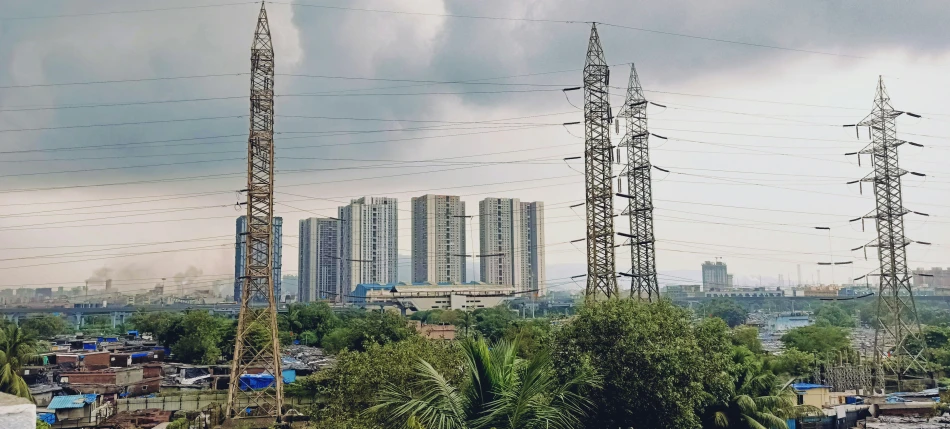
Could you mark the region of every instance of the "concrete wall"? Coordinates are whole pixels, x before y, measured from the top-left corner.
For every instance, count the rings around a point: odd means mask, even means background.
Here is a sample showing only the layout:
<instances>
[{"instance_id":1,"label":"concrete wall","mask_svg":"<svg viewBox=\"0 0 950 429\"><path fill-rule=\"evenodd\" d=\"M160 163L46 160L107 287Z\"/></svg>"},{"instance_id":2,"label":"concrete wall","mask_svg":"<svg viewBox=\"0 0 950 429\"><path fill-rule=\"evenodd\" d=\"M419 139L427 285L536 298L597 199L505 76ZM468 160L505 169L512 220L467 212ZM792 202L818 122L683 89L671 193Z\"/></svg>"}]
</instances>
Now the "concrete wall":
<instances>
[{"instance_id":1,"label":"concrete wall","mask_svg":"<svg viewBox=\"0 0 950 429\"><path fill-rule=\"evenodd\" d=\"M143 366L143 378L148 379L162 376L162 366L158 365Z\"/></svg>"},{"instance_id":2,"label":"concrete wall","mask_svg":"<svg viewBox=\"0 0 950 429\"><path fill-rule=\"evenodd\" d=\"M195 411L200 410L212 404L216 404L223 405L227 403L227 392L220 392L210 393L195 395L169 396L150 398L139 398L119 399L116 403L116 412L141 410L151 408L155 408L167 411ZM307 398L285 397L285 403L290 406L295 407L303 407L312 404L312 399ZM243 406L247 403L242 401L239 405Z\"/></svg>"},{"instance_id":3,"label":"concrete wall","mask_svg":"<svg viewBox=\"0 0 950 429\"><path fill-rule=\"evenodd\" d=\"M36 424L36 406L29 400L4 393L0 393L0 428L35 428Z\"/></svg>"},{"instance_id":4,"label":"concrete wall","mask_svg":"<svg viewBox=\"0 0 950 429\"><path fill-rule=\"evenodd\" d=\"M111 364L111 352L101 352L99 353L91 353L85 354L82 360L84 365L87 369L108 368Z\"/></svg>"},{"instance_id":5,"label":"concrete wall","mask_svg":"<svg viewBox=\"0 0 950 429\"><path fill-rule=\"evenodd\" d=\"M116 373L112 372L65 372L60 374L60 381L71 384L116 384Z\"/></svg>"},{"instance_id":6,"label":"concrete wall","mask_svg":"<svg viewBox=\"0 0 950 429\"><path fill-rule=\"evenodd\" d=\"M137 383L143 380L143 368L139 367L133 367L116 371L115 384L122 385Z\"/></svg>"}]
</instances>

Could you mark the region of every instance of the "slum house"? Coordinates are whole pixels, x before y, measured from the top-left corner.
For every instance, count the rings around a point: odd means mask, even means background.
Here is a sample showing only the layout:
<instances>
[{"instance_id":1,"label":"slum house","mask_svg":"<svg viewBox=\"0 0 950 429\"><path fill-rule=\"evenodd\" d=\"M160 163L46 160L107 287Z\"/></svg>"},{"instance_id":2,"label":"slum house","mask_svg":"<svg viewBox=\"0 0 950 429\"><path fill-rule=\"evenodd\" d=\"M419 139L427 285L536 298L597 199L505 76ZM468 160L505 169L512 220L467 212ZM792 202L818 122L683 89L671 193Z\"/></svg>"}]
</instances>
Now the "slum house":
<instances>
[{"instance_id":1,"label":"slum house","mask_svg":"<svg viewBox=\"0 0 950 429\"><path fill-rule=\"evenodd\" d=\"M103 407L100 396L96 394L86 394L82 395L76 395L60 396L53 399L51 403L42 409L37 409L37 414L42 417L48 422L47 418L52 414L52 428L73 428L96 427L100 421L108 417L111 411L111 407Z\"/></svg>"},{"instance_id":2,"label":"slum house","mask_svg":"<svg viewBox=\"0 0 950 429\"><path fill-rule=\"evenodd\" d=\"M62 385L79 392L105 395L107 400L112 400L119 398L140 396L159 393L161 383L161 366L156 364L150 364L136 367L118 368L112 368L90 371L61 372L57 381Z\"/></svg>"}]
</instances>

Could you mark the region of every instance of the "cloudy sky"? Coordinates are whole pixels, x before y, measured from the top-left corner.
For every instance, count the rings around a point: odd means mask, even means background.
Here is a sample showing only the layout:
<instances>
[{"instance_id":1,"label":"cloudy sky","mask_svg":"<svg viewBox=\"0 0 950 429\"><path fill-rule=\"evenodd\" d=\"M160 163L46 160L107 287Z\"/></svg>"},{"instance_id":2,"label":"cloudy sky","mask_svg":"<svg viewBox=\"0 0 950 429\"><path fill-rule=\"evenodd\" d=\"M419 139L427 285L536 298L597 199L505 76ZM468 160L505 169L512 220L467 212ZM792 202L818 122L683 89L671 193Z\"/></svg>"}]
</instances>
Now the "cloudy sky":
<instances>
[{"instance_id":1,"label":"cloudy sky","mask_svg":"<svg viewBox=\"0 0 950 429\"><path fill-rule=\"evenodd\" d=\"M581 93L560 91L579 84L591 21L597 21L612 74L612 101L621 104L631 62L635 64L648 98L667 107L649 107L650 130L669 139L652 139L652 162L672 173L653 172L658 263L664 283L688 282L704 261L722 257L740 285L775 284L778 280L812 282L831 282L831 270L818 271L817 261L856 261L837 270L834 279L840 283L874 269L874 254L849 251L874 239L873 225L847 222L874 209L872 198L847 182L867 175L869 160L843 156L867 145L867 133L840 126L861 120L870 110L878 77L882 75L895 107L923 115L898 119L900 137L926 147L901 147L901 167L928 175L904 177L905 207L931 215L906 217L908 237L934 244L908 248L910 267L950 266L950 176L943 167L950 159L950 87L944 84L950 67L947 9L941 1L898 2L627 1L359 1L268 2L277 60L277 213L285 219L284 273L297 270L297 220L314 216L334 216L337 206L362 195L400 198L400 254L409 255L409 198L427 193L461 195L472 212L485 196L546 202L548 279L559 285L568 276L585 272L583 251L568 242L584 236L583 212L568 207L583 200L582 164L566 164L562 158L583 154L582 128L560 126L580 119ZM186 273L200 286L232 274L236 191L244 187L250 45L259 5L246 2L42 0L0 2L0 244L0 287L73 286L95 276L111 276L127 290L148 288L161 278ZM618 269L629 268L629 251L618 252ZM627 231L626 220L618 220L617 230ZM814 226L832 227L830 236Z\"/></svg>"}]
</instances>

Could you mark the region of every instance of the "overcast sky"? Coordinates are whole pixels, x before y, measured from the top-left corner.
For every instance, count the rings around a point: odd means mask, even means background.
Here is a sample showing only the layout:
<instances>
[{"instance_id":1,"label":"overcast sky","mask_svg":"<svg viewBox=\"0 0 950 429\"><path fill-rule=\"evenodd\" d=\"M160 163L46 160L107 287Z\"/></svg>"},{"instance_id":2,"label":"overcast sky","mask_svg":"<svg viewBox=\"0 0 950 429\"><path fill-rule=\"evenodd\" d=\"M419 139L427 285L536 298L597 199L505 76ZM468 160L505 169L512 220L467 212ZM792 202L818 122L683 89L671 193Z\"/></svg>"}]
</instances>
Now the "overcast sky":
<instances>
[{"instance_id":1,"label":"overcast sky","mask_svg":"<svg viewBox=\"0 0 950 429\"><path fill-rule=\"evenodd\" d=\"M928 175L904 177L904 206L931 216L906 216L908 238L934 244L907 248L911 267L950 266L950 176L944 167L950 159L950 108L947 8L945 2L598 1L310 1L307 6L285 2L267 4L277 57L277 214L285 218L283 272L296 272L298 219L336 214L336 207L362 195L400 198L400 254L410 254L409 199L427 193L461 195L474 215L482 197L507 197L546 202L548 277L553 285L585 271L583 249L568 242L584 236L583 208L568 208L583 200L582 163L565 164L561 159L583 154L582 128L559 125L581 119L582 94L560 89L579 85L591 20L611 24L599 26L606 57L612 68L612 101L620 105L632 61L650 100L668 107L649 107L650 130L670 139L651 139L652 162L672 173L653 173L658 261L663 283L688 282L703 261L722 257L740 285L774 284L779 274L792 281L817 282L819 261L856 261L834 273L839 284L875 268L875 252L849 251L874 239L873 223L847 222L874 210L869 189L845 184L869 173L869 160L843 156L864 147L869 136L841 126L861 120L870 110L878 77L882 75L895 108L922 114L923 118L898 118L899 136L927 147L901 147L901 167ZM0 204L0 288L21 285L74 286L95 275L112 277L128 289L148 288L158 279L186 272L202 283L232 274L236 190L244 188L249 78L249 50L259 3L44 0L0 2ZM618 269L629 269L629 250L617 254ZM823 284L832 281L827 267L820 273ZM627 219L618 219L617 231L627 231ZM830 237L814 226L831 226Z\"/></svg>"}]
</instances>

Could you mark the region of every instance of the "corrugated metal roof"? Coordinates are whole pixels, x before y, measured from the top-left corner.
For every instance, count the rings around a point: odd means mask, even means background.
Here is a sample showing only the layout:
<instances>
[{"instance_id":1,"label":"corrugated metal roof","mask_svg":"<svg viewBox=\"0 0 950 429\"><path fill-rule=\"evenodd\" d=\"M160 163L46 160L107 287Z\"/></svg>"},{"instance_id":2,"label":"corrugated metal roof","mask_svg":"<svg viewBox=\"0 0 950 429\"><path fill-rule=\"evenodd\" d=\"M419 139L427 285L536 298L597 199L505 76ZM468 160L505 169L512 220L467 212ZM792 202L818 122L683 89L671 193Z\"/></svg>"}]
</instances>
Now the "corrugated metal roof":
<instances>
[{"instance_id":1,"label":"corrugated metal roof","mask_svg":"<svg viewBox=\"0 0 950 429\"><path fill-rule=\"evenodd\" d=\"M85 406L86 404L94 402L98 396L97 394L87 394L83 395L76 395L60 396L54 397L50 403L46 408L51 410L62 409L81 408Z\"/></svg>"}]
</instances>

